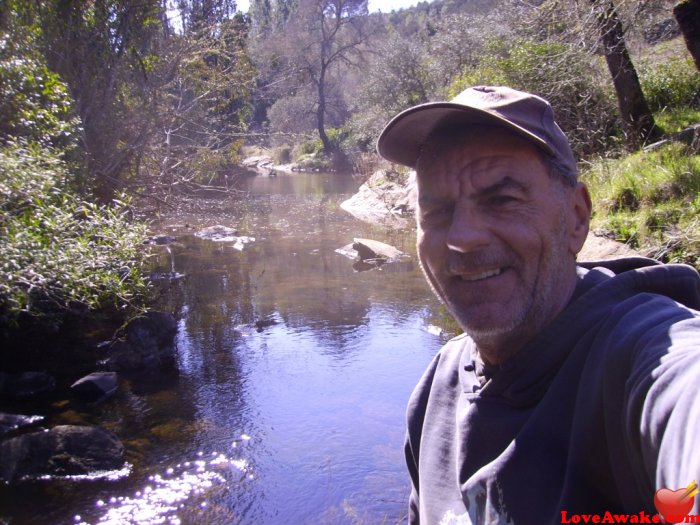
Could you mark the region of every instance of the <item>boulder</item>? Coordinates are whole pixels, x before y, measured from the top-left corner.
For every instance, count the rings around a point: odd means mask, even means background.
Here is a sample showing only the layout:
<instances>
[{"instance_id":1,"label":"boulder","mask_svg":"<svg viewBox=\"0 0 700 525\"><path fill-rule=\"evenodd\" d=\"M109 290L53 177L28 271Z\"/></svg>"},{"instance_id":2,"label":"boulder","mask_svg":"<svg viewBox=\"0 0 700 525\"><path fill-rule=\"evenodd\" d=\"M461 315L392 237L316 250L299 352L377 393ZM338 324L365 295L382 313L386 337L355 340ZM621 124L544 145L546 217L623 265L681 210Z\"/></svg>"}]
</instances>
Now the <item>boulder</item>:
<instances>
[{"instance_id":1,"label":"boulder","mask_svg":"<svg viewBox=\"0 0 700 525\"><path fill-rule=\"evenodd\" d=\"M176 241L176 238L172 236L164 234L160 234L149 237L145 240L143 244L152 245L167 245L171 244Z\"/></svg>"},{"instance_id":2,"label":"boulder","mask_svg":"<svg viewBox=\"0 0 700 525\"><path fill-rule=\"evenodd\" d=\"M582 249L577 256L577 261L599 261L624 257L630 257L641 256L638 252L626 245L604 236L596 232L590 232Z\"/></svg>"},{"instance_id":3,"label":"boulder","mask_svg":"<svg viewBox=\"0 0 700 525\"><path fill-rule=\"evenodd\" d=\"M0 413L0 438L1 438L14 431L37 423L43 420L44 416L35 415L31 416L16 414Z\"/></svg>"},{"instance_id":4,"label":"boulder","mask_svg":"<svg viewBox=\"0 0 700 525\"><path fill-rule=\"evenodd\" d=\"M335 252L354 260L353 269L359 272L375 269L385 264L396 262L400 260L408 258L408 255L392 246L382 242L370 239L356 238L352 243L335 250Z\"/></svg>"},{"instance_id":5,"label":"boulder","mask_svg":"<svg viewBox=\"0 0 700 525\"><path fill-rule=\"evenodd\" d=\"M109 345L109 356L105 363L109 371L132 370L139 370L160 367L172 367L175 362L175 348L174 339L177 332L177 322L171 314L162 312L152 311L130 321Z\"/></svg>"},{"instance_id":6,"label":"boulder","mask_svg":"<svg viewBox=\"0 0 700 525\"><path fill-rule=\"evenodd\" d=\"M246 168L263 169L270 168L274 165L274 161L271 157L263 155L258 156L254 156L248 157L242 160L241 165Z\"/></svg>"},{"instance_id":7,"label":"boulder","mask_svg":"<svg viewBox=\"0 0 700 525\"><path fill-rule=\"evenodd\" d=\"M382 259L385 262L393 262L399 259L406 254L392 246L382 242L370 239L356 238L353 241L352 247L357 253L361 261Z\"/></svg>"},{"instance_id":8,"label":"boulder","mask_svg":"<svg viewBox=\"0 0 700 525\"><path fill-rule=\"evenodd\" d=\"M63 425L50 430L21 435L0 443L0 480L9 483L44 476L72 476L93 474L99 471L114 470L122 468L124 464L124 447L117 437L107 430L97 427Z\"/></svg>"},{"instance_id":9,"label":"boulder","mask_svg":"<svg viewBox=\"0 0 700 525\"><path fill-rule=\"evenodd\" d=\"M88 401L101 401L111 396L117 391L118 385L118 377L116 372L94 372L80 379L71 385L70 389L75 396Z\"/></svg>"},{"instance_id":10,"label":"boulder","mask_svg":"<svg viewBox=\"0 0 700 525\"><path fill-rule=\"evenodd\" d=\"M378 170L359 188L357 193L347 200L341 203L340 207L361 221L385 226L396 229L406 228L412 225L411 217L415 211L416 197L416 184L414 172L409 173L408 178L388 170Z\"/></svg>"}]
</instances>

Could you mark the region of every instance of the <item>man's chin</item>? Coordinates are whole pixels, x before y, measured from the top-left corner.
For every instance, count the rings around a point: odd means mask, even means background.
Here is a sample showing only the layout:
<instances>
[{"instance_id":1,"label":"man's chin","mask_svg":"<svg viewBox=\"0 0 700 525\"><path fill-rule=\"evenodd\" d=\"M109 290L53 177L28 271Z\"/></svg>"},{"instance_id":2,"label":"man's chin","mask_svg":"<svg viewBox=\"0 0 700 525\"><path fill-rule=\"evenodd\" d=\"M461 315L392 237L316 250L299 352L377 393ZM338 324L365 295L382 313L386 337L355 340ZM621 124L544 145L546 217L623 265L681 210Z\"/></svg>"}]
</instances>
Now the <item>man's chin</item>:
<instances>
[{"instance_id":1,"label":"man's chin","mask_svg":"<svg viewBox=\"0 0 700 525\"><path fill-rule=\"evenodd\" d=\"M455 312L453 309L453 315L463 330L467 333L475 340L482 338L495 338L507 336L517 331L521 320L512 318L506 315L503 308L492 308L493 312L489 312L490 307L485 307L479 311L471 313L469 312Z\"/></svg>"}]
</instances>

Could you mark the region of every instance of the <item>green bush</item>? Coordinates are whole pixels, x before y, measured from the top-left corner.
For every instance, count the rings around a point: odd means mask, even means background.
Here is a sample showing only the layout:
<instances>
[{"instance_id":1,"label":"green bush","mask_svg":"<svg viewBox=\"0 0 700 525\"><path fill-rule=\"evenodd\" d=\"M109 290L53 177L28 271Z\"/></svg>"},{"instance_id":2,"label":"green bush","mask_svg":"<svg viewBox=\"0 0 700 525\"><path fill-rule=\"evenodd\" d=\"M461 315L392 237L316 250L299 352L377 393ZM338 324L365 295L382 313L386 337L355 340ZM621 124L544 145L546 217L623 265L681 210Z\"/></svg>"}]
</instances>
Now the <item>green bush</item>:
<instances>
[{"instance_id":1,"label":"green bush","mask_svg":"<svg viewBox=\"0 0 700 525\"><path fill-rule=\"evenodd\" d=\"M681 58L673 57L661 62L657 60L641 62L638 69L643 92L651 110L656 112L669 109L685 107L697 107L700 103L700 73L695 68L693 61L688 57Z\"/></svg>"},{"instance_id":2,"label":"green bush","mask_svg":"<svg viewBox=\"0 0 700 525\"><path fill-rule=\"evenodd\" d=\"M48 69L37 52L33 50L30 35L13 35L0 31L0 140L6 140L10 137L21 138L26 142L33 142L65 150L75 146L79 121L72 113L72 102L67 87L57 74Z\"/></svg>"},{"instance_id":3,"label":"green bush","mask_svg":"<svg viewBox=\"0 0 700 525\"><path fill-rule=\"evenodd\" d=\"M299 150L299 156L315 155L322 152L323 148L323 144L320 138L310 140L306 141L301 144Z\"/></svg>"},{"instance_id":4,"label":"green bush","mask_svg":"<svg viewBox=\"0 0 700 525\"><path fill-rule=\"evenodd\" d=\"M15 321L22 311L55 323L66 310L77 303L92 309L129 306L138 308L147 290L147 283L142 273L146 259L142 243L146 233L145 225L130 221L128 201L116 200L109 206L99 206L80 199L69 188L66 164L47 149L37 145L23 146L10 144L0 150L0 324L6 326Z\"/></svg>"}]
</instances>

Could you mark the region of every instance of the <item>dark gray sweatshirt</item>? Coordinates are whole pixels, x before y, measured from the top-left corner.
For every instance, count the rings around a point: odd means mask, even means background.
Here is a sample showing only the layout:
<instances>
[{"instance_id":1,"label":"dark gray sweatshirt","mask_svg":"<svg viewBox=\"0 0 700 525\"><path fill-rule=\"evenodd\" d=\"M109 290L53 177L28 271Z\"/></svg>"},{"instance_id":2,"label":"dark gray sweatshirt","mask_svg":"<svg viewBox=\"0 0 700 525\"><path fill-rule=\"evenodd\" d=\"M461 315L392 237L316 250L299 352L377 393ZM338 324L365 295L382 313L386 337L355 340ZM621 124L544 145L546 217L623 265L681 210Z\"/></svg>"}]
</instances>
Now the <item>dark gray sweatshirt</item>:
<instances>
[{"instance_id":1,"label":"dark gray sweatshirt","mask_svg":"<svg viewBox=\"0 0 700 525\"><path fill-rule=\"evenodd\" d=\"M483 366L467 334L451 340L440 350L414 391L409 402L406 455L413 486L409 509L411 523L538 524L577 522L574 515L605 518L610 514L637 516L641 523L655 515L654 494L659 488L679 489L700 478L700 275L689 266L660 264L634 257L579 267L580 280L571 303L550 325L514 357L496 369ZM698 495L691 514L698 514Z\"/></svg>"}]
</instances>

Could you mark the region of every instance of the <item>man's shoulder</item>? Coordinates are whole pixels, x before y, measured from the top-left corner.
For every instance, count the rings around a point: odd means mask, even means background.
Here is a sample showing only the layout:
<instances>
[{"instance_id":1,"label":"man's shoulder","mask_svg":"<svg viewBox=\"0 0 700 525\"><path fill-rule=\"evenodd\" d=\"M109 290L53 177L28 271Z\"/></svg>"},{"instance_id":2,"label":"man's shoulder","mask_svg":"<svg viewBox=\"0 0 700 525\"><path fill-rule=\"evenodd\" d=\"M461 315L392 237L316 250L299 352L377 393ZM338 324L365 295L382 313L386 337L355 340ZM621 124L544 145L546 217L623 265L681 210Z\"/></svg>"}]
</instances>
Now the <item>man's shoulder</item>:
<instances>
[{"instance_id":1,"label":"man's shoulder","mask_svg":"<svg viewBox=\"0 0 700 525\"><path fill-rule=\"evenodd\" d=\"M433 364L433 368L438 369L456 370L460 361L464 358L465 354L470 355L476 353L476 349L473 341L467 333L463 333L452 338L443 345L436 355Z\"/></svg>"},{"instance_id":2,"label":"man's shoulder","mask_svg":"<svg viewBox=\"0 0 700 525\"><path fill-rule=\"evenodd\" d=\"M631 258L579 263L579 275L586 291L580 295L595 296L597 302L608 299L613 303L619 303L641 295L666 297L680 306L694 310L700 310L700 275L693 267L682 264L665 264L649 259L637 257Z\"/></svg>"}]
</instances>

